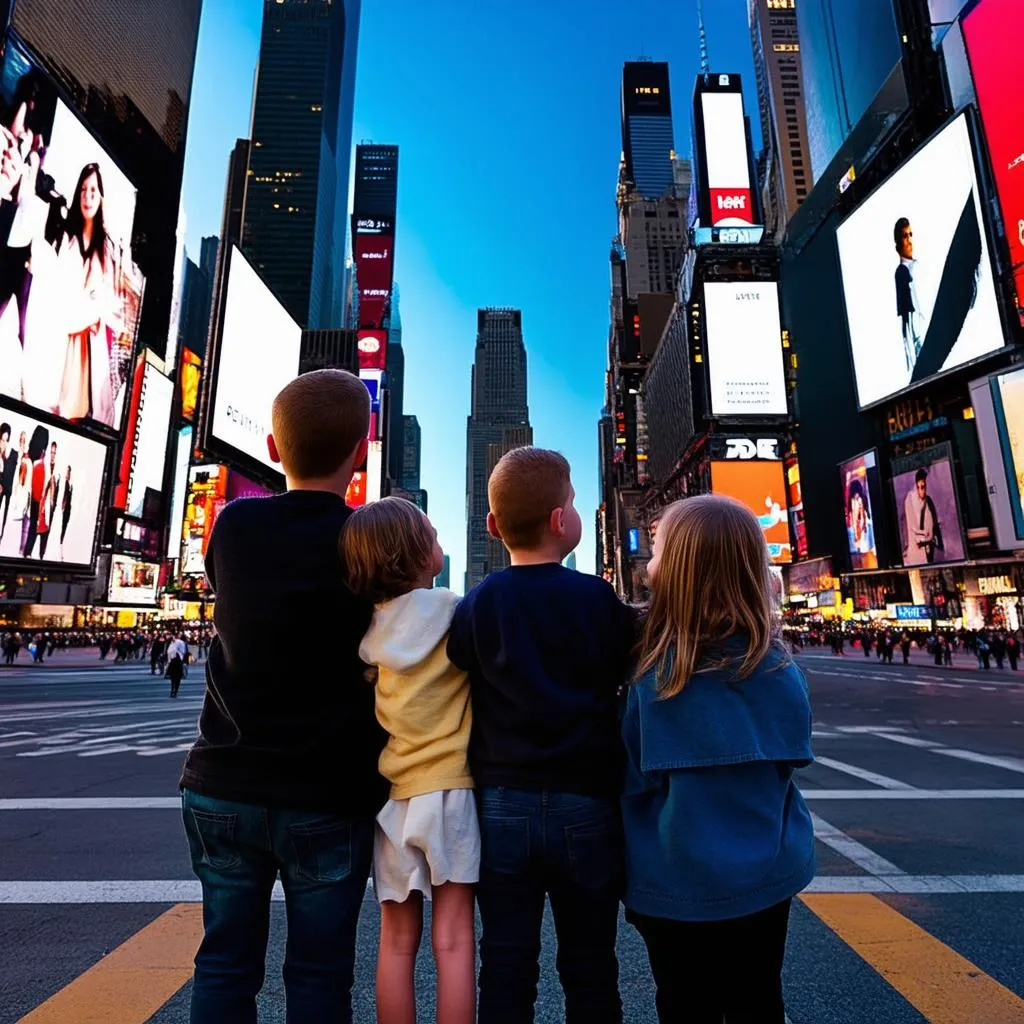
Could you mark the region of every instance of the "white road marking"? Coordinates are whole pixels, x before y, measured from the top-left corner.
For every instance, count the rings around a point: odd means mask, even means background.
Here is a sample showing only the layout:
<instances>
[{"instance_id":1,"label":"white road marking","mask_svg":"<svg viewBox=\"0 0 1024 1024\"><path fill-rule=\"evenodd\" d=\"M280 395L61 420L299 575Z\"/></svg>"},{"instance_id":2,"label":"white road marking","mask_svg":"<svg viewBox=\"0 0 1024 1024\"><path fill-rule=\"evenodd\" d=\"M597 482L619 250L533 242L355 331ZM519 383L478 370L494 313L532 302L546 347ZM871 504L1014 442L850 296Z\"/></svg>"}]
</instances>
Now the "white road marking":
<instances>
[{"instance_id":1,"label":"white road marking","mask_svg":"<svg viewBox=\"0 0 1024 1024\"><path fill-rule=\"evenodd\" d=\"M840 800L851 801L866 800L870 801L885 800L1019 800L1024 799L1024 789L917 789L895 790L865 790L859 789L837 790L801 788L802 795L808 800Z\"/></svg>"},{"instance_id":2,"label":"white road marking","mask_svg":"<svg viewBox=\"0 0 1024 1024\"><path fill-rule=\"evenodd\" d=\"M933 752L941 755L975 763L996 767L1019 773L1024 773L1024 760L1016 758L982 754L973 751L940 747L936 747Z\"/></svg>"},{"instance_id":3,"label":"white road marking","mask_svg":"<svg viewBox=\"0 0 1024 1024\"><path fill-rule=\"evenodd\" d=\"M948 876L911 875L903 874L894 877L826 875L816 877L805 891L811 893L892 893L903 894L928 893L1024 893L1024 875L956 875Z\"/></svg>"},{"instance_id":4,"label":"white road marking","mask_svg":"<svg viewBox=\"0 0 1024 1024\"><path fill-rule=\"evenodd\" d=\"M811 813L815 837L845 858L872 875L880 876L901 875L906 873L897 866L817 815Z\"/></svg>"},{"instance_id":5,"label":"white road marking","mask_svg":"<svg viewBox=\"0 0 1024 1024\"><path fill-rule=\"evenodd\" d=\"M888 790L906 790L916 788L906 783L844 762L821 756L816 756L815 763L835 771L843 773Z\"/></svg>"}]
</instances>

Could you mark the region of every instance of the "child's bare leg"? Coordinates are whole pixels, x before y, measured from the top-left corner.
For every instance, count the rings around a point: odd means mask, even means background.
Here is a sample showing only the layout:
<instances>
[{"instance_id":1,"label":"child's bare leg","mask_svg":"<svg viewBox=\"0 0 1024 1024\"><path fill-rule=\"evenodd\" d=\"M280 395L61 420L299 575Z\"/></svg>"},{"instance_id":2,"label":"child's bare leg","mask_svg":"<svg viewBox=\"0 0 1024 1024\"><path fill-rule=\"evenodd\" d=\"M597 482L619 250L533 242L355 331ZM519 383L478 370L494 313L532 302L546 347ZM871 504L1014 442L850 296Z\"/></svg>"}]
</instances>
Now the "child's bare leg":
<instances>
[{"instance_id":1,"label":"child's bare leg","mask_svg":"<svg viewBox=\"0 0 1024 1024\"><path fill-rule=\"evenodd\" d=\"M447 883L432 889L432 944L437 970L437 999L436 1019L439 1024L471 1024L475 1021L476 993L474 891L473 885L453 883Z\"/></svg>"},{"instance_id":2,"label":"child's bare leg","mask_svg":"<svg viewBox=\"0 0 1024 1024\"><path fill-rule=\"evenodd\" d=\"M381 929L376 980L377 1024L416 1024L416 1009L414 982L414 968L422 932L423 915L422 894L413 891L405 902L385 901L381 904Z\"/></svg>"}]
</instances>

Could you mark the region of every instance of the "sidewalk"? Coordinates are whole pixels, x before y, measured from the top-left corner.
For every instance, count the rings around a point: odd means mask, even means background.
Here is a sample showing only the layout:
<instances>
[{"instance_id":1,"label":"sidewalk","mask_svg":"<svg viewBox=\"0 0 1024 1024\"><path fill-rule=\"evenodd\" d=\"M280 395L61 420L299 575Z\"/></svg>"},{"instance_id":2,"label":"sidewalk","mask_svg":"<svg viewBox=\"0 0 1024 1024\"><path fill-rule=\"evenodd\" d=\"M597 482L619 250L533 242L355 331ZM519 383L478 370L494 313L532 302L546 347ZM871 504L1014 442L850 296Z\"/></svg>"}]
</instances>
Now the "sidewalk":
<instances>
[{"instance_id":1,"label":"sidewalk","mask_svg":"<svg viewBox=\"0 0 1024 1024\"><path fill-rule=\"evenodd\" d=\"M41 665L34 663L26 648L21 650L13 666L0 665L0 677L6 669L24 669L28 668L39 671L66 669L107 669L114 671L133 668L138 669L149 669L150 664L148 651L144 658L130 660L124 663L114 664L115 653L111 650L104 661L100 659L98 646L57 649L51 657L47 657ZM193 653L193 664L205 665L205 659L197 662Z\"/></svg>"},{"instance_id":2,"label":"sidewalk","mask_svg":"<svg viewBox=\"0 0 1024 1024\"><path fill-rule=\"evenodd\" d=\"M908 667L955 670L961 671L968 670L978 671L983 674L984 670L979 668L977 657L972 653L961 651L954 652L952 656L952 666L937 666L934 661L934 657L923 650L913 648L910 654ZM873 647L866 658L861 647L852 647L846 646L842 656L834 655L830 647L809 647L795 649L796 657L818 658L837 661L850 661L866 664L881 664ZM902 651L897 647L893 654L892 665L902 665ZM997 671L996 660L990 656L991 671ZM1004 672L1010 672L1008 660L1004 659Z\"/></svg>"}]
</instances>

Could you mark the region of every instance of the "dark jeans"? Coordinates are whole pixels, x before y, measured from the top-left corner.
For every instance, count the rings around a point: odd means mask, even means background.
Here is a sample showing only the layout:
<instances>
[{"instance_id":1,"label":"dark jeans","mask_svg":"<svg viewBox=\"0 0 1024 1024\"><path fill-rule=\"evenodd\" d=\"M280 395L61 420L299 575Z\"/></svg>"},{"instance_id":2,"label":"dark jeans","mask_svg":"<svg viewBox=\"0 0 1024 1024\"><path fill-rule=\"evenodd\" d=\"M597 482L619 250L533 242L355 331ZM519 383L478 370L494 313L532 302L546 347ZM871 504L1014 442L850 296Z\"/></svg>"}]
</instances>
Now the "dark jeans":
<instances>
[{"instance_id":1,"label":"dark jeans","mask_svg":"<svg viewBox=\"0 0 1024 1024\"><path fill-rule=\"evenodd\" d=\"M622 1019L615 944L622 882L622 835L618 801L567 793L486 788L477 791L481 840L481 867L477 895L481 918L479 1024L527 1024L534 1019L545 896L549 896L558 944L556 964L565 996L566 1024L618 1024Z\"/></svg>"},{"instance_id":2,"label":"dark jeans","mask_svg":"<svg viewBox=\"0 0 1024 1024\"><path fill-rule=\"evenodd\" d=\"M288 1024L347 1024L352 1021L351 990L353 982L357 924L371 866L374 819L347 819L327 814L272 809L207 797L185 789L183 796L183 816L195 873L202 883L205 934L197 955L190 1019L193 1024L256 1024L256 997L264 982L272 886L280 872L287 915L287 945L283 972Z\"/></svg>"},{"instance_id":3,"label":"dark jeans","mask_svg":"<svg viewBox=\"0 0 1024 1024\"><path fill-rule=\"evenodd\" d=\"M753 1024L784 1024L785 1018L781 978L791 901L787 900L762 912L742 918L708 922L688 922L651 917L628 911L626 916L644 939L657 989L656 1003L660 1024Z\"/></svg>"}]
</instances>

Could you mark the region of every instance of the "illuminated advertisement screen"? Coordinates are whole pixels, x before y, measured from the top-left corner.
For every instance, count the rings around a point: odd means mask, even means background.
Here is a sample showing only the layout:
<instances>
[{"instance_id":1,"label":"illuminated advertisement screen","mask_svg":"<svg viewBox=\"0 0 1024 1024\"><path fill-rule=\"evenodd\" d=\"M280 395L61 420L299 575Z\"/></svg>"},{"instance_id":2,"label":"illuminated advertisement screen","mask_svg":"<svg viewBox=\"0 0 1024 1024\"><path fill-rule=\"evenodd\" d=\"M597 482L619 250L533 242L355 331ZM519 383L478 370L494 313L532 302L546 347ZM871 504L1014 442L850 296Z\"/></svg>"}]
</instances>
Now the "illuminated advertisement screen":
<instances>
[{"instance_id":1,"label":"illuminated advertisement screen","mask_svg":"<svg viewBox=\"0 0 1024 1024\"><path fill-rule=\"evenodd\" d=\"M732 497L748 507L759 520L772 562L778 564L791 563L792 555L786 499L787 488L782 463L777 461L711 461L711 489L714 494Z\"/></svg>"},{"instance_id":2,"label":"illuminated advertisement screen","mask_svg":"<svg viewBox=\"0 0 1024 1024\"><path fill-rule=\"evenodd\" d=\"M1007 481L1017 538L1024 540L1024 368L996 376L993 382L993 395Z\"/></svg>"},{"instance_id":3,"label":"illuminated advertisement screen","mask_svg":"<svg viewBox=\"0 0 1024 1024\"><path fill-rule=\"evenodd\" d=\"M376 232L357 228L354 243L354 259L358 292L358 318L360 329L378 329L382 327L392 288L393 262L393 235L390 230Z\"/></svg>"},{"instance_id":4,"label":"illuminated advertisement screen","mask_svg":"<svg viewBox=\"0 0 1024 1024\"><path fill-rule=\"evenodd\" d=\"M346 504L353 508L361 507L366 504L367 475L365 471L355 471L346 492L345 498Z\"/></svg>"},{"instance_id":5,"label":"illuminated advertisement screen","mask_svg":"<svg viewBox=\"0 0 1024 1024\"><path fill-rule=\"evenodd\" d=\"M236 247L232 246L214 386L210 435L219 443L276 472L281 470L271 461L267 448L267 438L270 434L272 405L278 393L298 374L302 330L274 297Z\"/></svg>"},{"instance_id":6,"label":"illuminated advertisement screen","mask_svg":"<svg viewBox=\"0 0 1024 1024\"><path fill-rule=\"evenodd\" d=\"M1002 348L1004 343L966 116L961 115L935 136L862 203L837 229L843 288L859 404L863 409Z\"/></svg>"},{"instance_id":7,"label":"illuminated advertisement screen","mask_svg":"<svg viewBox=\"0 0 1024 1024\"><path fill-rule=\"evenodd\" d=\"M140 356L135 370L132 399L121 457L118 485L115 497L115 507L122 508L129 516L142 517L147 488L162 492L169 423L173 398L173 383Z\"/></svg>"},{"instance_id":8,"label":"illuminated advertisement screen","mask_svg":"<svg viewBox=\"0 0 1024 1024\"><path fill-rule=\"evenodd\" d=\"M136 201L136 189L72 112L58 99L53 85L8 38L0 75L0 277L0 391L47 412L75 422L87 420L120 430L142 300L143 279L133 261L132 232Z\"/></svg>"},{"instance_id":9,"label":"illuminated advertisement screen","mask_svg":"<svg viewBox=\"0 0 1024 1024\"><path fill-rule=\"evenodd\" d=\"M951 446L947 442L916 454L892 460L892 486L900 538L904 566L919 566L952 562L963 560L965 552L953 473Z\"/></svg>"},{"instance_id":10,"label":"illuminated advertisement screen","mask_svg":"<svg viewBox=\"0 0 1024 1024\"><path fill-rule=\"evenodd\" d=\"M870 451L840 464L840 473L843 490L844 510L846 522L848 552L852 569L878 569L879 563L875 534L874 505L872 498L872 484L877 466L876 452Z\"/></svg>"},{"instance_id":11,"label":"illuminated advertisement screen","mask_svg":"<svg viewBox=\"0 0 1024 1024\"><path fill-rule=\"evenodd\" d=\"M971 66L975 91L990 155L996 188L1003 215L1011 262L1013 266L1018 308L1024 307L1024 125L1021 120L1017 91L1004 71L1018 64L1020 41L1024 35L1024 6L1017 0L984 0L964 18L962 27ZM1024 324L1024 309L1020 320Z\"/></svg>"},{"instance_id":12,"label":"illuminated advertisement screen","mask_svg":"<svg viewBox=\"0 0 1024 1024\"><path fill-rule=\"evenodd\" d=\"M358 365L360 370L382 370L386 369L387 349L387 332L382 330L360 330L357 336Z\"/></svg>"},{"instance_id":13,"label":"illuminated advertisement screen","mask_svg":"<svg viewBox=\"0 0 1024 1024\"><path fill-rule=\"evenodd\" d=\"M61 428L46 425L34 417L13 410L0 401L0 560L37 562L91 569L98 528L108 445Z\"/></svg>"},{"instance_id":14,"label":"illuminated advertisement screen","mask_svg":"<svg viewBox=\"0 0 1024 1024\"><path fill-rule=\"evenodd\" d=\"M116 554L111 556L110 574L107 595L107 603L125 605L157 605L160 568L159 563L145 562L129 556Z\"/></svg>"},{"instance_id":15,"label":"illuminated advertisement screen","mask_svg":"<svg viewBox=\"0 0 1024 1024\"><path fill-rule=\"evenodd\" d=\"M789 512L791 533L795 546L796 558L806 558L809 552L805 513L802 498L802 491L799 462L796 458L787 458L784 463L784 469L788 488Z\"/></svg>"},{"instance_id":16,"label":"illuminated advertisement screen","mask_svg":"<svg viewBox=\"0 0 1024 1024\"><path fill-rule=\"evenodd\" d=\"M704 285L705 326L706 330L712 416L740 415L784 416L788 413L777 282L709 282Z\"/></svg>"},{"instance_id":17,"label":"illuminated advertisement screen","mask_svg":"<svg viewBox=\"0 0 1024 1024\"><path fill-rule=\"evenodd\" d=\"M752 193L742 92L737 91L722 92L704 92L701 96L707 169L707 188L709 193L712 227L746 227L756 224Z\"/></svg>"},{"instance_id":18,"label":"illuminated advertisement screen","mask_svg":"<svg viewBox=\"0 0 1024 1024\"><path fill-rule=\"evenodd\" d=\"M179 380L181 411L181 418L188 422L192 422L196 413L201 375L202 359L185 346L181 353Z\"/></svg>"},{"instance_id":19,"label":"illuminated advertisement screen","mask_svg":"<svg viewBox=\"0 0 1024 1024\"><path fill-rule=\"evenodd\" d=\"M181 554L185 493L188 482L188 473L193 443L193 428L188 426L179 430L176 442L174 475L173 479L167 540L167 557L177 559Z\"/></svg>"},{"instance_id":20,"label":"illuminated advertisement screen","mask_svg":"<svg viewBox=\"0 0 1024 1024\"><path fill-rule=\"evenodd\" d=\"M187 575L202 575L205 571L205 556L215 521L227 500L227 468L217 465L201 465L192 467L189 471L189 480L185 503L181 539L181 573Z\"/></svg>"}]
</instances>

